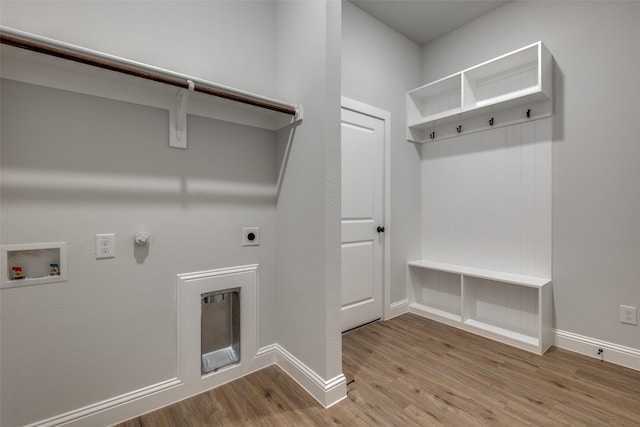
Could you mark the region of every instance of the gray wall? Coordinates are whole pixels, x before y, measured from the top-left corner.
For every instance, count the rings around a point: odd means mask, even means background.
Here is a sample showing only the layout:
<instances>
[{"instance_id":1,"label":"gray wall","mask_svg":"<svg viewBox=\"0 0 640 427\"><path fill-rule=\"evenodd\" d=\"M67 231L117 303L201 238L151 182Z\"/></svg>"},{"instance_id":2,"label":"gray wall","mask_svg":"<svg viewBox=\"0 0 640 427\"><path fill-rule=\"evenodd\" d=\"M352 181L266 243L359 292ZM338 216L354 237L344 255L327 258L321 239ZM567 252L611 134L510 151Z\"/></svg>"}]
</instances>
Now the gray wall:
<instances>
[{"instance_id":1,"label":"gray wall","mask_svg":"<svg viewBox=\"0 0 640 427\"><path fill-rule=\"evenodd\" d=\"M340 19L339 3L285 1L277 3L277 86L283 98L296 102L304 102L304 120L302 126L296 129L278 202L278 252L277 257L278 299L276 303L277 327L277 342L319 374L329 379L341 374L340 293L340 126L339 107L340 86L339 75L340 59L339 55ZM281 130L278 137L285 136Z\"/></svg>"},{"instance_id":2,"label":"gray wall","mask_svg":"<svg viewBox=\"0 0 640 427\"><path fill-rule=\"evenodd\" d=\"M402 301L407 297L407 260L420 258L420 151L412 144L406 141L405 92L420 85L420 47L370 16L346 0L343 4L342 70L342 95L390 112L391 116L391 219L387 226L391 240L391 278L390 299L391 303Z\"/></svg>"},{"instance_id":3,"label":"gray wall","mask_svg":"<svg viewBox=\"0 0 640 427\"><path fill-rule=\"evenodd\" d=\"M185 151L168 149L168 113L163 110L3 80L2 85L2 163L1 238L3 244L67 240L69 247L69 282L4 290L0 292L2 426L22 425L70 411L158 383L176 375L176 274L253 263L259 263L259 346L279 343L324 379L341 374L339 315L340 286L339 221L339 71L340 3L248 1L184 2L150 2L1 2L3 25L184 73L307 106L304 123L297 131L279 199L274 198L278 168L276 133L188 115L189 148ZM116 233L116 259L94 260L94 234ZM261 226L261 247L240 247L241 226ZM133 233L142 230L152 233L148 254L133 247Z\"/></svg>"},{"instance_id":4,"label":"gray wall","mask_svg":"<svg viewBox=\"0 0 640 427\"><path fill-rule=\"evenodd\" d=\"M168 148L167 111L16 82L3 80L1 115L2 244L65 241L68 245L68 282L1 290L2 376L2 425L19 425L55 415L175 377L176 373L176 274L253 263L260 263L260 328L266 338L273 337L273 309L268 298L275 292L276 211L275 192L275 136L273 132L192 116L188 117L189 149L185 151ZM95 260L95 233L116 233L116 258ZM240 247L241 226L261 226L261 247L255 248ZM150 233L151 241L147 248L134 247L133 236L138 230ZM238 185L249 190L242 195L237 192ZM264 192L265 185L271 188L271 196Z\"/></svg>"},{"instance_id":5,"label":"gray wall","mask_svg":"<svg viewBox=\"0 0 640 427\"><path fill-rule=\"evenodd\" d=\"M425 46L423 50L423 84L539 40L543 41L555 58L554 83L553 202L553 279L555 306L555 328L633 348L640 348L640 335L637 327L619 324L619 304L640 306L640 193L637 186L640 181L640 146L635 128L640 87L637 72L640 67L637 43L640 38L640 2L511 2L481 18Z\"/></svg>"}]
</instances>

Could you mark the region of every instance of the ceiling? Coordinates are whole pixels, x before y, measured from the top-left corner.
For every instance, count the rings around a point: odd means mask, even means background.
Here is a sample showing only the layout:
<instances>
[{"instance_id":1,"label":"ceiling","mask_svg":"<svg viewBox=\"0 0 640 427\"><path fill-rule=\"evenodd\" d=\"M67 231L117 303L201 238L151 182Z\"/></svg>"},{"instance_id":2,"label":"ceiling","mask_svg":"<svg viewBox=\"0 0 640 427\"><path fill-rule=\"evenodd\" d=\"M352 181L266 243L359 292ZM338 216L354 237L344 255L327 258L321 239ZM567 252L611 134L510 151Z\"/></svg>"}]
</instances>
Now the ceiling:
<instances>
[{"instance_id":1,"label":"ceiling","mask_svg":"<svg viewBox=\"0 0 640 427\"><path fill-rule=\"evenodd\" d=\"M507 0L383 0L349 0L355 5L383 23L420 45L424 45L435 39L472 21L498 7L508 2Z\"/></svg>"}]
</instances>

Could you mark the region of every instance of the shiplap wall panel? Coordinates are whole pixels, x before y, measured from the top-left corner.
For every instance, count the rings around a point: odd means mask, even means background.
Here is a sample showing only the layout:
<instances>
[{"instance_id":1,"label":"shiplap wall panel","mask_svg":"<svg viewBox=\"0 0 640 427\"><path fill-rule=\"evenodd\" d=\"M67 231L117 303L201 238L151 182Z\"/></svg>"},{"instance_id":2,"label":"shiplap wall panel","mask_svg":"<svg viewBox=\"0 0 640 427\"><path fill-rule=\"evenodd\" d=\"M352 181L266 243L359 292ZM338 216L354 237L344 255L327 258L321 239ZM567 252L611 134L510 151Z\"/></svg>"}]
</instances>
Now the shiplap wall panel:
<instances>
[{"instance_id":1,"label":"shiplap wall panel","mask_svg":"<svg viewBox=\"0 0 640 427\"><path fill-rule=\"evenodd\" d=\"M459 136L424 144L422 150L422 221L423 258L450 263L539 277L551 277L551 162L552 118L547 118Z\"/></svg>"},{"instance_id":2,"label":"shiplap wall panel","mask_svg":"<svg viewBox=\"0 0 640 427\"><path fill-rule=\"evenodd\" d=\"M491 268L500 271L507 271L507 253L506 248L508 240L508 229L506 225L508 222L508 200L507 196L508 182L504 177L504 166L507 162L507 132L505 128L500 128L496 130L485 132L489 138L493 139L493 145L491 155L493 161L492 176L492 180L487 184L491 187L490 202L493 208L483 220L492 223L492 227L493 239L486 249L491 256Z\"/></svg>"},{"instance_id":3,"label":"shiplap wall panel","mask_svg":"<svg viewBox=\"0 0 640 427\"><path fill-rule=\"evenodd\" d=\"M536 234L536 257L535 272L538 277L552 277L551 265L552 251L552 147L552 119L548 119L536 121L536 139L540 141L548 141L543 143L536 143L536 212L537 230L540 230Z\"/></svg>"},{"instance_id":4,"label":"shiplap wall panel","mask_svg":"<svg viewBox=\"0 0 640 427\"><path fill-rule=\"evenodd\" d=\"M506 162L503 167L505 172L503 178L506 182L507 187L506 194L497 197L503 197L506 205L507 211L506 219L507 223L506 246L506 266L505 271L514 272L522 272L522 223L523 219L522 210L522 199L533 195L522 194L522 153L521 134L522 124L505 128L507 132L506 139L507 146L506 153Z\"/></svg>"},{"instance_id":5,"label":"shiplap wall panel","mask_svg":"<svg viewBox=\"0 0 640 427\"><path fill-rule=\"evenodd\" d=\"M536 147L535 143L536 129L536 122L529 122L522 125L521 130L521 193L526 196L521 198L521 221L523 225L536 223L536 206L537 202L536 183ZM536 232L538 227L525 226L521 228L521 269L525 271L535 272L536 268Z\"/></svg>"},{"instance_id":6,"label":"shiplap wall panel","mask_svg":"<svg viewBox=\"0 0 640 427\"><path fill-rule=\"evenodd\" d=\"M451 313L460 315L461 309L461 288L459 275L450 273L433 270L422 270L423 282L431 285L422 289L422 302L428 302L428 305L439 308Z\"/></svg>"},{"instance_id":7,"label":"shiplap wall panel","mask_svg":"<svg viewBox=\"0 0 640 427\"><path fill-rule=\"evenodd\" d=\"M537 291L533 288L509 285L504 283L469 277L465 277L464 283L465 291L474 297L467 299L467 317L473 319L488 323L531 336L537 336Z\"/></svg>"}]
</instances>

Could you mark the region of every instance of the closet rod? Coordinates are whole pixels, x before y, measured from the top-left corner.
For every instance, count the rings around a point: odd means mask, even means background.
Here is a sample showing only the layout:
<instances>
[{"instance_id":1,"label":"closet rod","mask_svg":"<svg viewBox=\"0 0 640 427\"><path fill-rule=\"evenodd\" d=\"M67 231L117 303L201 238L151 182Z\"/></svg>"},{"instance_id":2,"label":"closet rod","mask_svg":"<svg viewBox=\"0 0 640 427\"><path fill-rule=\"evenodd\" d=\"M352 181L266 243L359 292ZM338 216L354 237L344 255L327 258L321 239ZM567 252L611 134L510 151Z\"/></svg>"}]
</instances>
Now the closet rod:
<instances>
[{"instance_id":1,"label":"closet rod","mask_svg":"<svg viewBox=\"0 0 640 427\"><path fill-rule=\"evenodd\" d=\"M226 99L245 104L294 116L297 114L297 109L293 106L274 100L227 87L206 82L183 75L122 58L83 48L43 37L4 27L0 27L0 43L92 66L170 85L185 89L189 88L189 79L195 83L194 91Z\"/></svg>"}]
</instances>

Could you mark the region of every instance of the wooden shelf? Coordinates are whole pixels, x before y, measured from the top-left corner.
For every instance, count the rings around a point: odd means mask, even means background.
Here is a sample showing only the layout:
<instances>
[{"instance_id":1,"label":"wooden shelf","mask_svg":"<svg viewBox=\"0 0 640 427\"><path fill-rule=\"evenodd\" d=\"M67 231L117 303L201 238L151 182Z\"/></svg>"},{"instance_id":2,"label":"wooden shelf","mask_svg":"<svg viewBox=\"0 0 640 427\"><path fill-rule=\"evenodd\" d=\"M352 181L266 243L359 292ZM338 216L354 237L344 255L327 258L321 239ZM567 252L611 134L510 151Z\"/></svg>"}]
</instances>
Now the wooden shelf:
<instances>
[{"instance_id":1,"label":"wooden shelf","mask_svg":"<svg viewBox=\"0 0 640 427\"><path fill-rule=\"evenodd\" d=\"M530 45L467 69L408 92L406 97L407 107L407 141L421 143L436 139L437 132L437 128L456 121L460 124L464 120L484 114L494 114L499 111L552 99L552 57L540 41Z\"/></svg>"},{"instance_id":2,"label":"wooden shelf","mask_svg":"<svg viewBox=\"0 0 640 427\"><path fill-rule=\"evenodd\" d=\"M459 275L458 282L453 281L451 277L446 283L436 283L439 276L427 275L421 277L422 297L417 296L415 301L410 304L410 312L417 314L511 345L542 355L552 344L551 326L551 313L552 296L551 279L496 271L423 259L409 262L410 267ZM437 300L438 291L444 290L449 294L458 295L459 311L449 308L444 308ZM431 302L430 296L436 299Z\"/></svg>"}]
</instances>

